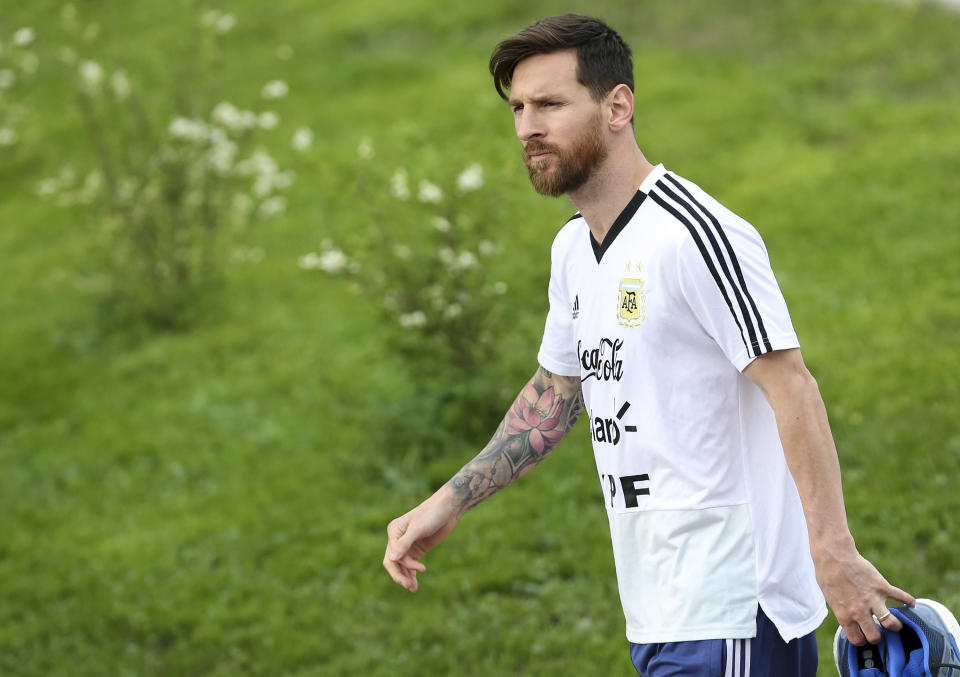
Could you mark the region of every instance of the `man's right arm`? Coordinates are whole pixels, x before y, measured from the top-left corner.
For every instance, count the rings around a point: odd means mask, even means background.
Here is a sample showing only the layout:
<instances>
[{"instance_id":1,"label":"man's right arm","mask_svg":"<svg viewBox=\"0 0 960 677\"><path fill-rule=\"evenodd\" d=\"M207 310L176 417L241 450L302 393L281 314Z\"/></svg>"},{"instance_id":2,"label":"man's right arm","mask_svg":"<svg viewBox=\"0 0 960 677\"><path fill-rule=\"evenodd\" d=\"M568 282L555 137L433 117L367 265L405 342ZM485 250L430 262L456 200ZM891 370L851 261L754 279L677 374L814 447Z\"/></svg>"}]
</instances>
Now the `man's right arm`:
<instances>
[{"instance_id":1,"label":"man's right arm","mask_svg":"<svg viewBox=\"0 0 960 677\"><path fill-rule=\"evenodd\" d=\"M426 570L420 558L447 536L466 512L531 470L543 460L573 426L583 409L583 402L580 378L556 375L540 367L515 400L493 437L483 450L432 496L408 513L392 521L388 527L388 544L383 564L395 581L413 592L417 590L416 572Z\"/></svg>"}]
</instances>

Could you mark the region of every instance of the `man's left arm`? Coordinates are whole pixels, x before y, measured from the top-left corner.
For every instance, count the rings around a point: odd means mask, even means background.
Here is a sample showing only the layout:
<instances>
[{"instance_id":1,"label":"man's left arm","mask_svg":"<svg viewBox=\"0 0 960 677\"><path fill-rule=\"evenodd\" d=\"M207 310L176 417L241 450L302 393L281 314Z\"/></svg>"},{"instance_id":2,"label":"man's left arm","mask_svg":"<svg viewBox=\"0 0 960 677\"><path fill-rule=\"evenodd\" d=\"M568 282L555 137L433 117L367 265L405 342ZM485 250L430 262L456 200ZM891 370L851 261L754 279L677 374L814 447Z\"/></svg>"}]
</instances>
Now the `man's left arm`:
<instances>
[{"instance_id":1,"label":"man's left arm","mask_svg":"<svg viewBox=\"0 0 960 677\"><path fill-rule=\"evenodd\" d=\"M910 605L915 603L913 596L889 584L873 565L859 554L847 523L842 492L840 466L825 407L816 382L805 366L799 348L762 354L742 372L760 388L773 408L787 463L798 489L807 523L817 579L826 599L851 642L856 645L880 642L880 632L872 616L882 617L887 611L886 601L891 598ZM881 624L897 632L903 626L895 616L888 614Z\"/></svg>"}]
</instances>

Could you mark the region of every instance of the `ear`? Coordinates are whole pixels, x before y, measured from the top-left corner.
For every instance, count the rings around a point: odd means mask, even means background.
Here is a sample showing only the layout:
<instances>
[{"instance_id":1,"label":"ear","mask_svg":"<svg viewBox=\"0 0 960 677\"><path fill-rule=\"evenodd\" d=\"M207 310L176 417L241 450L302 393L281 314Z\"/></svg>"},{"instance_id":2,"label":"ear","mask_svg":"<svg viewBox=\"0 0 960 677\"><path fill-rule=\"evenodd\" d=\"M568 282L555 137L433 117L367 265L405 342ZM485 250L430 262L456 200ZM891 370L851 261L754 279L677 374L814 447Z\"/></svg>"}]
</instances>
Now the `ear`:
<instances>
[{"instance_id":1,"label":"ear","mask_svg":"<svg viewBox=\"0 0 960 677\"><path fill-rule=\"evenodd\" d=\"M634 113L634 94L626 84L619 84L610 91L606 97L606 101L609 112L607 122L612 132L618 132L626 126L629 125Z\"/></svg>"}]
</instances>

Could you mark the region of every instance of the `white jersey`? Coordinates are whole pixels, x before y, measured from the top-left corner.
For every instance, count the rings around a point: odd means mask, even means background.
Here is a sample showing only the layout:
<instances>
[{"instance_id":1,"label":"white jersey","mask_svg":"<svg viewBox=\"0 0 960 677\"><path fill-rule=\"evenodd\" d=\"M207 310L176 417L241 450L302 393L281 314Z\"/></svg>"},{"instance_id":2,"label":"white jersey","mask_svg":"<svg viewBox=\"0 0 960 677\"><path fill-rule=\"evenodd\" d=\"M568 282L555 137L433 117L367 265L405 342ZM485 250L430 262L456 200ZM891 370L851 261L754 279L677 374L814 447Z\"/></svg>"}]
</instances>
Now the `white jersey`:
<instances>
[{"instance_id":1,"label":"white jersey","mask_svg":"<svg viewBox=\"0 0 960 677\"><path fill-rule=\"evenodd\" d=\"M740 373L758 355L799 345L761 238L754 228L694 185L658 165L645 180L599 246L578 213L559 232L553 244L548 316L538 360L545 370L581 379L600 482L610 524L616 569L629 641L639 643L753 637L758 603L787 641L815 630L827 613L815 576L797 488L787 468L772 409L757 386Z\"/></svg>"}]
</instances>

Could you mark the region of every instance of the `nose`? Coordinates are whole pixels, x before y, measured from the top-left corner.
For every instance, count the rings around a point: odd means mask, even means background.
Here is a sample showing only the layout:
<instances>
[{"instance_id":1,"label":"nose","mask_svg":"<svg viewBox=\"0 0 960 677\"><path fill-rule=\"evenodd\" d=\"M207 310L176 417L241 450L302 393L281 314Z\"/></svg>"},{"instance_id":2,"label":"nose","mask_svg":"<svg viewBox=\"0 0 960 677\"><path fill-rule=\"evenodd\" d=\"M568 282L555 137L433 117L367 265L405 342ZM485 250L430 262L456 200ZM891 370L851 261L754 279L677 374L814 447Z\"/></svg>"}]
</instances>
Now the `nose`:
<instances>
[{"instance_id":1,"label":"nose","mask_svg":"<svg viewBox=\"0 0 960 677\"><path fill-rule=\"evenodd\" d=\"M521 141L526 142L534 138L542 138L545 133L542 123L542 119L529 107L524 107L515 114L515 122L516 134Z\"/></svg>"}]
</instances>

